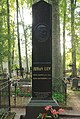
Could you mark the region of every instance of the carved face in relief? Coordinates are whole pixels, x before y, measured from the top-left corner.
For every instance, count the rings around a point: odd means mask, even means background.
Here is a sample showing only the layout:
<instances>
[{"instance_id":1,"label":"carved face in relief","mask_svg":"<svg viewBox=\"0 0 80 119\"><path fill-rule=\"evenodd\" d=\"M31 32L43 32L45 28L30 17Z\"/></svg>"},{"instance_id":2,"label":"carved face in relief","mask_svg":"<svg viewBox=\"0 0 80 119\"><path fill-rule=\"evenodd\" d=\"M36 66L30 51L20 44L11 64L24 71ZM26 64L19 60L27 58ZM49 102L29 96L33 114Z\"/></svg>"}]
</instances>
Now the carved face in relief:
<instances>
[{"instance_id":1,"label":"carved face in relief","mask_svg":"<svg viewBox=\"0 0 80 119\"><path fill-rule=\"evenodd\" d=\"M45 42L49 37L49 30L47 26L42 24L38 25L34 28L34 34L36 39L40 42Z\"/></svg>"}]
</instances>

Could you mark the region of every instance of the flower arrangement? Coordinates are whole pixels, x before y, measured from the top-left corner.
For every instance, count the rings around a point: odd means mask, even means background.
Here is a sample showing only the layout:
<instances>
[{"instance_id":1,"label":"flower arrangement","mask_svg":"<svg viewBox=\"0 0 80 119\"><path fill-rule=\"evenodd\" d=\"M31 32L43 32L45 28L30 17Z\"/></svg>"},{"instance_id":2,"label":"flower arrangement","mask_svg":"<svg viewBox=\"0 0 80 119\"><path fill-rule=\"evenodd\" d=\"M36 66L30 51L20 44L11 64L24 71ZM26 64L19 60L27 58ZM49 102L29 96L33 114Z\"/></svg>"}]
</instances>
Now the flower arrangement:
<instances>
[{"instance_id":1,"label":"flower arrangement","mask_svg":"<svg viewBox=\"0 0 80 119\"><path fill-rule=\"evenodd\" d=\"M53 109L51 105L49 105L44 108L46 112L47 113L40 113L38 117L36 118L39 119L59 119L59 114L63 113L64 111L65 110L61 108L57 111L56 109ZM49 115L48 113L49 110Z\"/></svg>"}]
</instances>

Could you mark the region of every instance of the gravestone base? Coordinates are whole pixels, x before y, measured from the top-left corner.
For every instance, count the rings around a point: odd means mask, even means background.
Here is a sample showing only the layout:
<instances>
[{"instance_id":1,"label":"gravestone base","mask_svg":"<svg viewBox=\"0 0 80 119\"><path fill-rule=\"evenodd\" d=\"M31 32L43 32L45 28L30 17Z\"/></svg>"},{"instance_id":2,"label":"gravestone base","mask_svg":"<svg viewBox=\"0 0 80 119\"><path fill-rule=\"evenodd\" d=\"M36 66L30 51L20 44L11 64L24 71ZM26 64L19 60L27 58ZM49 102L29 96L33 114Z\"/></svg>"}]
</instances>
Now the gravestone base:
<instances>
[{"instance_id":1,"label":"gravestone base","mask_svg":"<svg viewBox=\"0 0 80 119\"><path fill-rule=\"evenodd\" d=\"M59 107L58 103L54 100L31 100L27 106L26 109L26 114L25 119L37 119L37 118L39 115L39 113L45 113L46 112L44 108L45 106L50 105L57 110L59 109Z\"/></svg>"}]
</instances>

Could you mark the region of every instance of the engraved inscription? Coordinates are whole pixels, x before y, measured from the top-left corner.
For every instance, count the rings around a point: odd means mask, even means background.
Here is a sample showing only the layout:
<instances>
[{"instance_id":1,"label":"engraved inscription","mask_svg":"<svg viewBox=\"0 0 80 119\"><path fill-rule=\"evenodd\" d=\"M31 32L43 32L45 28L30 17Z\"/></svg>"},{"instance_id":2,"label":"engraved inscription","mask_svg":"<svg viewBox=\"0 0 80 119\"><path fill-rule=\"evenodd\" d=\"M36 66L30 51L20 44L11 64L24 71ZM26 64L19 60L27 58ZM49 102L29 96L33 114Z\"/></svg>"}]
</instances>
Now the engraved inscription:
<instances>
[{"instance_id":1,"label":"engraved inscription","mask_svg":"<svg viewBox=\"0 0 80 119\"><path fill-rule=\"evenodd\" d=\"M34 66L33 69L33 73L34 71L33 75L33 79L51 79L51 67L49 66Z\"/></svg>"},{"instance_id":2,"label":"engraved inscription","mask_svg":"<svg viewBox=\"0 0 80 119\"><path fill-rule=\"evenodd\" d=\"M33 67L33 71L50 71L51 69L51 67L47 67L43 66L45 67Z\"/></svg>"}]
</instances>

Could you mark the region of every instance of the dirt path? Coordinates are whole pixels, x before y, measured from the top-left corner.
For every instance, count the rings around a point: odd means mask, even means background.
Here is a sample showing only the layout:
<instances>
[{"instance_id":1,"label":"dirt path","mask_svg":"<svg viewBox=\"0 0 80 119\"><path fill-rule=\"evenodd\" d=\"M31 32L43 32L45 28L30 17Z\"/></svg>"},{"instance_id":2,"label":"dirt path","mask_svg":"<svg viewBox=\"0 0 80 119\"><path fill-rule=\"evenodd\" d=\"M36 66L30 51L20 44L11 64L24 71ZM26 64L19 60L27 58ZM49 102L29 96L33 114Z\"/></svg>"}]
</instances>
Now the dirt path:
<instances>
[{"instance_id":1,"label":"dirt path","mask_svg":"<svg viewBox=\"0 0 80 119\"><path fill-rule=\"evenodd\" d=\"M67 106L72 107L72 110L66 110L66 113L71 114L69 113L75 114L79 114L80 116L80 91L75 91L71 90L71 86L69 85L68 84L67 91L68 96L67 101ZM80 119L80 117L78 118Z\"/></svg>"},{"instance_id":2,"label":"dirt path","mask_svg":"<svg viewBox=\"0 0 80 119\"><path fill-rule=\"evenodd\" d=\"M16 115L14 119L20 119L20 115L25 115L25 108L12 108L11 110L12 112L16 112Z\"/></svg>"}]
</instances>

